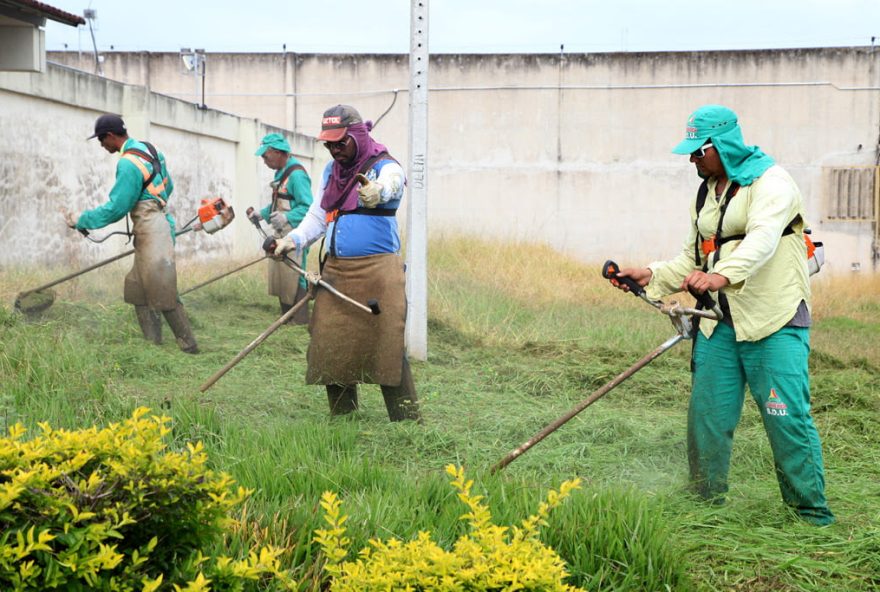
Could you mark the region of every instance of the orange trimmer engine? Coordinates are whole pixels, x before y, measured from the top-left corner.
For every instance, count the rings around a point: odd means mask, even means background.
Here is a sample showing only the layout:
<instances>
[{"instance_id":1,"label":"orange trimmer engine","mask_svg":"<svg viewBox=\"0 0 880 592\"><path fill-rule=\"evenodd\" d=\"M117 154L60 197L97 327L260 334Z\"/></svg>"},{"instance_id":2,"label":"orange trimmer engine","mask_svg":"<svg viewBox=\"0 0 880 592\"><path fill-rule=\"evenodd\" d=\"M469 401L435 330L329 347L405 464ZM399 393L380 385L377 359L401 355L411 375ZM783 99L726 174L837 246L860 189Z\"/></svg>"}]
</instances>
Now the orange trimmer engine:
<instances>
[{"instance_id":1,"label":"orange trimmer engine","mask_svg":"<svg viewBox=\"0 0 880 592\"><path fill-rule=\"evenodd\" d=\"M212 234L225 227L234 219L235 215L232 206L228 205L222 197L210 198L202 199L198 212L199 223L202 229L208 234Z\"/></svg>"}]
</instances>

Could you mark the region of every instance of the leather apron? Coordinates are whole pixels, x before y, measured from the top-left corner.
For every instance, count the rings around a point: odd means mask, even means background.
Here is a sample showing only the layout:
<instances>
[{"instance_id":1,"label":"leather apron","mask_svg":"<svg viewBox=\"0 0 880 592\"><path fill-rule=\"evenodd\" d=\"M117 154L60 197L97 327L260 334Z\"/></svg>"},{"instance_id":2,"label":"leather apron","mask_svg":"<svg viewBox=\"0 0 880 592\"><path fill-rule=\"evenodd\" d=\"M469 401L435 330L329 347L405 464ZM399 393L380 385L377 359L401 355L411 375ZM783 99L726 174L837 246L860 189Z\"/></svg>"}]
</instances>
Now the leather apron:
<instances>
[{"instance_id":1,"label":"leather apron","mask_svg":"<svg viewBox=\"0 0 880 592\"><path fill-rule=\"evenodd\" d=\"M300 284L300 275L281 261L278 261L268 258L268 294L279 298L280 302L287 305L294 305L297 301L297 295ZM291 210L290 203L285 194L279 194L274 199L270 212L280 211L285 213ZM294 228L286 221L281 230L276 230L273 226L273 235L277 240L287 235ZM305 269L305 261L301 261L299 265Z\"/></svg>"},{"instance_id":2,"label":"leather apron","mask_svg":"<svg viewBox=\"0 0 880 592\"><path fill-rule=\"evenodd\" d=\"M124 288L124 302L138 306L147 306L153 310L160 311L174 310L178 303L177 295L176 270L170 225L160 204L154 199L138 201L130 213L133 229L135 254L133 267L125 277Z\"/></svg>"},{"instance_id":3,"label":"leather apron","mask_svg":"<svg viewBox=\"0 0 880 592\"><path fill-rule=\"evenodd\" d=\"M339 291L359 302L377 299L381 307L381 314L373 315L354 307L326 290L317 289L310 327L311 338L307 356L306 384L334 384L345 385L365 383L395 386L400 385L405 343L406 300L404 266L400 256L396 253L350 258L327 257L321 277Z\"/></svg>"}]
</instances>

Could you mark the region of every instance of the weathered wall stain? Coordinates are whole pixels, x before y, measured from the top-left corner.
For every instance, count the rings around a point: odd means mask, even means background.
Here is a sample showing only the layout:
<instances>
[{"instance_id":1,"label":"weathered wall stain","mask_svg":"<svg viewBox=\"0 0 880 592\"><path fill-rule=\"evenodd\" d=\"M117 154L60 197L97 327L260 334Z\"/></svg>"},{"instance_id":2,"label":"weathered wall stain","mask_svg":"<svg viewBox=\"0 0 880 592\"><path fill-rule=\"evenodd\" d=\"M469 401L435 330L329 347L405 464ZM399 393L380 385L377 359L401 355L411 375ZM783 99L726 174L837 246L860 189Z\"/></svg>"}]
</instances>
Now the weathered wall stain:
<instances>
[{"instance_id":1,"label":"weathered wall stain","mask_svg":"<svg viewBox=\"0 0 880 592\"><path fill-rule=\"evenodd\" d=\"M262 163L252 154L267 128L256 121L195 109L191 104L155 95L100 78L50 66L49 74L27 78L6 78L0 72L0 267L39 265L73 271L132 248L125 237L113 236L98 245L67 227L59 211L62 206L76 213L105 203L114 184L119 155L107 153L96 140L85 141L92 132L95 118L103 112L124 114L131 138L152 142L165 156L175 187L167 209L175 217L179 229L196 216L202 198L223 197L240 214L230 227L211 235L202 232L190 233L178 238L176 249L178 258L204 260L222 256L250 256L254 251L251 227L243 214L252 197L261 194L265 183ZM308 167L312 166L313 139L287 133L298 157ZM92 231L92 238L104 237L108 232L126 229L125 218L106 228Z\"/></svg>"}]
</instances>

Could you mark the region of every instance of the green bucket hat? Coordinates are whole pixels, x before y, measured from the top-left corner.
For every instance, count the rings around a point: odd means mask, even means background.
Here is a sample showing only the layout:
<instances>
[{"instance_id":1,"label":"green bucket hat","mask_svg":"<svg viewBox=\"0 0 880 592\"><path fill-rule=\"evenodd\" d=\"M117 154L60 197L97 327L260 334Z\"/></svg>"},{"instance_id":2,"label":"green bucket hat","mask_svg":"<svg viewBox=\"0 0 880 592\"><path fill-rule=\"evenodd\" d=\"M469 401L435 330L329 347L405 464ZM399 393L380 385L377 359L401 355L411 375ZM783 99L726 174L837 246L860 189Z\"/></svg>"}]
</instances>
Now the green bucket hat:
<instances>
[{"instance_id":1,"label":"green bucket hat","mask_svg":"<svg viewBox=\"0 0 880 592\"><path fill-rule=\"evenodd\" d=\"M689 118L686 125L685 138L671 152L684 155L694 152L711 138L716 137L732 130L738 126L738 119L736 113L727 107L716 105L705 105L696 110Z\"/></svg>"},{"instance_id":2,"label":"green bucket hat","mask_svg":"<svg viewBox=\"0 0 880 592\"><path fill-rule=\"evenodd\" d=\"M261 156L270 148L289 153L291 152L291 148L287 140L280 133L270 133L263 137L260 146L255 153L256 156Z\"/></svg>"}]
</instances>

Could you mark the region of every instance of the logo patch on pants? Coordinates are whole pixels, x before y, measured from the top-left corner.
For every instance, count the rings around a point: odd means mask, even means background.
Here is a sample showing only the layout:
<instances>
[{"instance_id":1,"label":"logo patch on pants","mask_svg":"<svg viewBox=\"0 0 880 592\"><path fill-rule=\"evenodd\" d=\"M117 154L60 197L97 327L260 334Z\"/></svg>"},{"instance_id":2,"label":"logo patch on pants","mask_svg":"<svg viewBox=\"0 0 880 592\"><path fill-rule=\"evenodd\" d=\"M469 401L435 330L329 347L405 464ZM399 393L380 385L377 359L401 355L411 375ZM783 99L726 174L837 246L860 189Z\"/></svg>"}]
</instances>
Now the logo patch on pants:
<instances>
[{"instance_id":1,"label":"logo patch on pants","mask_svg":"<svg viewBox=\"0 0 880 592\"><path fill-rule=\"evenodd\" d=\"M787 407L776 392L774 388L771 388L769 397L765 405L765 410L768 415L779 416L787 416Z\"/></svg>"}]
</instances>

